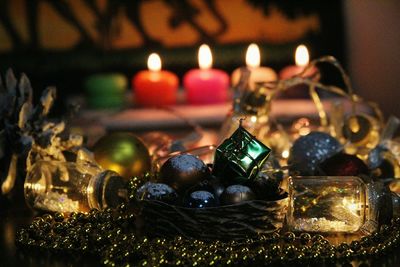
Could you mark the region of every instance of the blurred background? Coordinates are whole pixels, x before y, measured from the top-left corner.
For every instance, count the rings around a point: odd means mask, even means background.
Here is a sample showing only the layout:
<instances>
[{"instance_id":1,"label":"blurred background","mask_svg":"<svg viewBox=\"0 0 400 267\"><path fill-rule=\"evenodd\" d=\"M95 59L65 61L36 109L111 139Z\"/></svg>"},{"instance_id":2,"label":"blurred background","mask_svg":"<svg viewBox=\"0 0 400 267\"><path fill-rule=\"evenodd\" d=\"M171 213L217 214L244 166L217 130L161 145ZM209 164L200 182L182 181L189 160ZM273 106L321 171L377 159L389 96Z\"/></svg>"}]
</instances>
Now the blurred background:
<instances>
[{"instance_id":1,"label":"blurred background","mask_svg":"<svg viewBox=\"0 0 400 267\"><path fill-rule=\"evenodd\" d=\"M397 103L400 93L398 86L400 82L400 52L398 48L400 41L400 2L396 0L332 1L307 0L301 1L277 0L240 0L236 1L222 0L146 0L140 1L118 0L0 0L0 71L3 75L9 66L17 73L25 72L31 80L35 90L41 91L48 85L57 85L59 97L84 94L84 82L90 74L116 72L123 74L129 81L139 70L146 69L147 55L157 51L162 57L163 67L177 74L180 78L190 69L197 67L197 49L201 43L210 44L214 58L214 66L230 73L237 67L245 65L244 58L248 44L254 42L260 46L262 65L271 67L277 71L288 65L294 64L294 51L299 44L305 44L309 50L311 59L326 55L332 55L339 59L350 74L356 92L365 98L378 102L386 114L400 115ZM338 75L330 73L327 77L334 77L329 82L341 84ZM64 112L63 103L58 103L60 112Z\"/></svg>"}]
</instances>

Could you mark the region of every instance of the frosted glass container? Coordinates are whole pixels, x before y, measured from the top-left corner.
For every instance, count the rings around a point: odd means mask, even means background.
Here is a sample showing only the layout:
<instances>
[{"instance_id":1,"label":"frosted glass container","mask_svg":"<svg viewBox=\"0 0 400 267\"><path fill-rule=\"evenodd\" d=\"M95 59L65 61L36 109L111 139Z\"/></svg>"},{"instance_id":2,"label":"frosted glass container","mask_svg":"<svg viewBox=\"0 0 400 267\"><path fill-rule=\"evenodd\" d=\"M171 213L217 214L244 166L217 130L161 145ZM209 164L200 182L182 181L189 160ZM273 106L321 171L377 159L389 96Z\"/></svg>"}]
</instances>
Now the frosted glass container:
<instances>
[{"instance_id":1,"label":"frosted glass container","mask_svg":"<svg viewBox=\"0 0 400 267\"><path fill-rule=\"evenodd\" d=\"M115 172L107 170L88 164L79 164L72 162L44 161L37 161L28 173L24 185L24 193L27 204L34 209L56 212L86 212L93 208L100 210L109 207L114 207L126 200L126 192L125 183L122 177Z\"/></svg>"},{"instance_id":2,"label":"frosted glass container","mask_svg":"<svg viewBox=\"0 0 400 267\"><path fill-rule=\"evenodd\" d=\"M318 177L314 176L306 177L298 177L289 177L289 207L287 217L288 228L294 231L319 232L342 232L351 233L359 231L364 224L369 216L368 203L368 189L363 180L358 177Z\"/></svg>"}]
</instances>

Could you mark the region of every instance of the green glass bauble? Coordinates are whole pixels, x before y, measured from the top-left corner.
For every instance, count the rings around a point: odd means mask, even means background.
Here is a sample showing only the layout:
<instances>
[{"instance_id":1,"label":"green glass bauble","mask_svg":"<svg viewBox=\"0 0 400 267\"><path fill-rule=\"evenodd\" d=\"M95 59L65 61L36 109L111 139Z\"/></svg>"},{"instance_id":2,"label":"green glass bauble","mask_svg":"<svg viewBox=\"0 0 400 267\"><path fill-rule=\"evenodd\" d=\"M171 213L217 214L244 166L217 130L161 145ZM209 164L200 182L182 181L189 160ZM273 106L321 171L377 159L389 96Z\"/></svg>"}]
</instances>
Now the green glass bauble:
<instances>
[{"instance_id":1,"label":"green glass bauble","mask_svg":"<svg viewBox=\"0 0 400 267\"><path fill-rule=\"evenodd\" d=\"M146 172L150 171L151 167L151 158L148 150L141 140L136 136L130 133L124 132L115 132L107 135L98 140L93 149L95 159L102 168L115 171L127 180L135 176L141 176Z\"/></svg>"}]
</instances>

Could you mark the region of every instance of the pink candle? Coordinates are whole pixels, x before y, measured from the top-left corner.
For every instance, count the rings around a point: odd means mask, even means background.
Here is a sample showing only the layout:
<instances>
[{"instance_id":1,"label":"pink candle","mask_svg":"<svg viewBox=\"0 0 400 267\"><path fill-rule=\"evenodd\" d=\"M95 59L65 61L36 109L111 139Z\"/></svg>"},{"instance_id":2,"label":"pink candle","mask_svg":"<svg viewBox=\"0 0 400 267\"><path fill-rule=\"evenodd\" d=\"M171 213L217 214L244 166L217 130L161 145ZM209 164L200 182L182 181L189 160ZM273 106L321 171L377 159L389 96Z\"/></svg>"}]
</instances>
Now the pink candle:
<instances>
[{"instance_id":1,"label":"pink candle","mask_svg":"<svg viewBox=\"0 0 400 267\"><path fill-rule=\"evenodd\" d=\"M183 82L186 92L186 98L188 103L198 105L220 103L226 102L228 98L229 76L224 71L217 69L212 69L212 56L210 48L204 44L200 46L198 54L199 65L200 69L192 69L184 75Z\"/></svg>"},{"instance_id":2,"label":"pink candle","mask_svg":"<svg viewBox=\"0 0 400 267\"><path fill-rule=\"evenodd\" d=\"M148 66L149 70L145 70L141 71L134 76L132 80L132 86L135 98L135 103L141 106L163 106L176 104L177 92L179 81L178 77L172 72L161 70L161 60L157 53L152 53L148 59Z\"/></svg>"},{"instance_id":3,"label":"pink candle","mask_svg":"<svg viewBox=\"0 0 400 267\"><path fill-rule=\"evenodd\" d=\"M287 79L292 77L301 73L308 64L309 62L309 53L307 47L304 45L300 45L296 48L295 57L295 61L296 65L290 65L282 69L279 74L279 78L282 79ZM317 69L313 68L307 71L304 75L304 77L310 76L314 74L316 70Z\"/></svg>"}]
</instances>

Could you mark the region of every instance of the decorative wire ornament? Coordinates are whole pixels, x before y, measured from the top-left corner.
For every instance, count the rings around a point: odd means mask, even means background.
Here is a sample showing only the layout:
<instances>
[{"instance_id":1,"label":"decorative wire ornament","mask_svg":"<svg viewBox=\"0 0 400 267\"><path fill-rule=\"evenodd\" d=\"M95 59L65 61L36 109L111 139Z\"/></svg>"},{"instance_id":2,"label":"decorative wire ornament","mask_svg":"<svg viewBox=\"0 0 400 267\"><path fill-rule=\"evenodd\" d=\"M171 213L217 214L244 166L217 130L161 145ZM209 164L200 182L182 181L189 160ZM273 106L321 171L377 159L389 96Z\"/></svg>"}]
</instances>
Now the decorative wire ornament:
<instances>
[{"instance_id":1,"label":"decorative wire ornament","mask_svg":"<svg viewBox=\"0 0 400 267\"><path fill-rule=\"evenodd\" d=\"M284 91L296 85L304 84L308 86L310 96L316 106L320 121L321 126L326 127L328 126L328 118L325 110L316 88L348 99L351 103L351 113L356 114L357 112L358 104L365 104L373 111L381 126L383 125L384 121L383 113L376 103L362 99L362 98L354 93L349 77L342 66L337 59L332 56L326 56L313 60L306 66L302 72L292 78L282 80L266 82L261 85L262 86L269 89L273 99L280 91ZM310 77L305 77L303 75L321 63L327 63L333 65L340 73L345 85L345 90L334 85L325 85L318 81L320 74L318 71Z\"/></svg>"}]
</instances>

